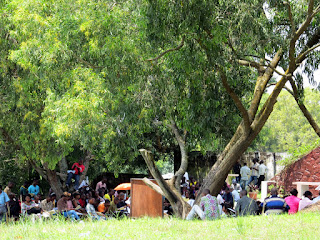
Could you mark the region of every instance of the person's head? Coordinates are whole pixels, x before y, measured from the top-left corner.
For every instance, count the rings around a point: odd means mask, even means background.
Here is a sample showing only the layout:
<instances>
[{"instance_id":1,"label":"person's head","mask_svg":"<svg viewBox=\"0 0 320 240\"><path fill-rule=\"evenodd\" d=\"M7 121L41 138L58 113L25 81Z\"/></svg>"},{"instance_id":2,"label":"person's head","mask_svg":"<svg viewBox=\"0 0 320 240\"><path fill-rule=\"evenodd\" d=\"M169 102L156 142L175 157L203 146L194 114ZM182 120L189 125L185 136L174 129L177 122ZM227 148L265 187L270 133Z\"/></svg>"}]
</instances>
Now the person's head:
<instances>
[{"instance_id":1,"label":"person's head","mask_svg":"<svg viewBox=\"0 0 320 240\"><path fill-rule=\"evenodd\" d=\"M62 196L62 197L65 201L69 200L69 199L71 196L72 195L68 192L64 192Z\"/></svg>"},{"instance_id":2,"label":"person's head","mask_svg":"<svg viewBox=\"0 0 320 240\"><path fill-rule=\"evenodd\" d=\"M233 192L234 188L231 186L230 185L229 191L232 192Z\"/></svg>"},{"instance_id":3,"label":"person's head","mask_svg":"<svg viewBox=\"0 0 320 240\"><path fill-rule=\"evenodd\" d=\"M263 164L264 163L262 159L260 162L260 164Z\"/></svg>"},{"instance_id":4,"label":"person's head","mask_svg":"<svg viewBox=\"0 0 320 240\"><path fill-rule=\"evenodd\" d=\"M304 195L305 197L310 199L311 201L312 199L312 193L309 191L305 191Z\"/></svg>"},{"instance_id":5,"label":"person's head","mask_svg":"<svg viewBox=\"0 0 320 240\"><path fill-rule=\"evenodd\" d=\"M34 186L38 185L38 180L34 180L32 185Z\"/></svg>"},{"instance_id":6,"label":"person's head","mask_svg":"<svg viewBox=\"0 0 320 240\"><path fill-rule=\"evenodd\" d=\"M76 192L73 194L73 195L76 200L79 200L80 198L80 193Z\"/></svg>"},{"instance_id":7,"label":"person's head","mask_svg":"<svg viewBox=\"0 0 320 240\"><path fill-rule=\"evenodd\" d=\"M255 158L252 160L254 164L258 162L260 160L256 158Z\"/></svg>"},{"instance_id":8,"label":"person's head","mask_svg":"<svg viewBox=\"0 0 320 240\"><path fill-rule=\"evenodd\" d=\"M95 198L91 198L90 197L89 202L91 205L95 205L96 201Z\"/></svg>"},{"instance_id":9,"label":"person's head","mask_svg":"<svg viewBox=\"0 0 320 240\"><path fill-rule=\"evenodd\" d=\"M297 189L293 188L295 189L293 189L290 191L291 195L296 196L298 195L298 193Z\"/></svg>"},{"instance_id":10,"label":"person's head","mask_svg":"<svg viewBox=\"0 0 320 240\"><path fill-rule=\"evenodd\" d=\"M15 194L13 193L11 193L7 196L11 199L9 200L14 200L15 196Z\"/></svg>"},{"instance_id":11,"label":"person's head","mask_svg":"<svg viewBox=\"0 0 320 240\"><path fill-rule=\"evenodd\" d=\"M244 166L247 166L247 164L248 163L244 162Z\"/></svg>"},{"instance_id":12,"label":"person's head","mask_svg":"<svg viewBox=\"0 0 320 240\"><path fill-rule=\"evenodd\" d=\"M53 198L52 200L51 195L49 195L46 197L46 201L49 202L53 201Z\"/></svg>"},{"instance_id":13,"label":"person's head","mask_svg":"<svg viewBox=\"0 0 320 240\"><path fill-rule=\"evenodd\" d=\"M189 190L186 190L185 193L185 197L188 198L190 197L190 193Z\"/></svg>"},{"instance_id":14,"label":"person's head","mask_svg":"<svg viewBox=\"0 0 320 240\"><path fill-rule=\"evenodd\" d=\"M56 198L56 194L55 193L51 193L50 195L51 199L51 201L54 201Z\"/></svg>"},{"instance_id":15,"label":"person's head","mask_svg":"<svg viewBox=\"0 0 320 240\"><path fill-rule=\"evenodd\" d=\"M107 177L105 175L102 179L102 183L105 183L106 185L107 181Z\"/></svg>"},{"instance_id":16,"label":"person's head","mask_svg":"<svg viewBox=\"0 0 320 240\"><path fill-rule=\"evenodd\" d=\"M237 183L236 179L232 179L232 184L234 185L238 184Z\"/></svg>"},{"instance_id":17,"label":"person's head","mask_svg":"<svg viewBox=\"0 0 320 240\"><path fill-rule=\"evenodd\" d=\"M119 197L115 197L114 199L114 203L117 204L120 202Z\"/></svg>"},{"instance_id":18,"label":"person's head","mask_svg":"<svg viewBox=\"0 0 320 240\"><path fill-rule=\"evenodd\" d=\"M25 196L25 202L29 203L30 201L31 203L31 196L29 194Z\"/></svg>"},{"instance_id":19,"label":"person's head","mask_svg":"<svg viewBox=\"0 0 320 240\"><path fill-rule=\"evenodd\" d=\"M190 187L192 191L195 191L196 187L195 185L191 185L191 187Z\"/></svg>"},{"instance_id":20,"label":"person's head","mask_svg":"<svg viewBox=\"0 0 320 240\"><path fill-rule=\"evenodd\" d=\"M209 194L210 194L210 190L208 189L204 189L202 195L205 196Z\"/></svg>"},{"instance_id":21,"label":"person's head","mask_svg":"<svg viewBox=\"0 0 320 240\"><path fill-rule=\"evenodd\" d=\"M105 190L102 188L101 187L98 191L99 196L102 197L105 195Z\"/></svg>"},{"instance_id":22,"label":"person's head","mask_svg":"<svg viewBox=\"0 0 320 240\"><path fill-rule=\"evenodd\" d=\"M107 211L109 209L110 205L110 201L107 199L106 199L104 204Z\"/></svg>"},{"instance_id":23,"label":"person's head","mask_svg":"<svg viewBox=\"0 0 320 240\"><path fill-rule=\"evenodd\" d=\"M84 194L81 194L81 197L79 197L83 200L86 200L86 194L82 193Z\"/></svg>"},{"instance_id":24,"label":"person's head","mask_svg":"<svg viewBox=\"0 0 320 240\"><path fill-rule=\"evenodd\" d=\"M29 182L27 181L25 181L23 185L24 187L28 187L29 186Z\"/></svg>"},{"instance_id":25,"label":"person's head","mask_svg":"<svg viewBox=\"0 0 320 240\"><path fill-rule=\"evenodd\" d=\"M271 189L271 195L273 196L277 196L278 194L278 189L275 187Z\"/></svg>"},{"instance_id":26,"label":"person's head","mask_svg":"<svg viewBox=\"0 0 320 240\"><path fill-rule=\"evenodd\" d=\"M40 196L39 195L35 195L34 198L34 199L37 204L40 200Z\"/></svg>"},{"instance_id":27,"label":"person's head","mask_svg":"<svg viewBox=\"0 0 320 240\"><path fill-rule=\"evenodd\" d=\"M14 187L14 183L11 181L9 181L8 184L8 186L10 189Z\"/></svg>"},{"instance_id":28,"label":"person's head","mask_svg":"<svg viewBox=\"0 0 320 240\"><path fill-rule=\"evenodd\" d=\"M247 191L244 189L240 191L240 198L243 198L241 197L247 196Z\"/></svg>"},{"instance_id":29,"label":"person's head","mask_svg":"<svg viewBox=\"0 0 320 240\"><path fill-rule=\"evenodd\" d=\"M223 190L227 193L231 192L229 191L231 190L227 187Z\"/></svg>"},{"instance_id":30,"label":"person's head","mask_svg":"<svg viewBox=\"0 0 320 240\"><path fill-rule=\"evenodd\" d=\"M122 201L124 200L125 196L125 195L122 191L119 195L119 200Z\"/></svg>"},{"instance_id":31,"label":"person's head","mask_svg":"<svg viewBox=\"0 0 320 240\"><path fill-rule=\"evenodd\" d=\"M109 193L108 191L109 196L111 196L115 194L115 193L114 189L109 189Z\"/></svg>"},{"instance_id":32,"label":"person's head","mask_svg":"<svg viewBox=\"0 0 320 240\"><path fill-rule=\"evenodd\" d=\"M83 163L83 159L80 159L78 162L78 164L82 165Z\"/></svg>"}]
</instances>

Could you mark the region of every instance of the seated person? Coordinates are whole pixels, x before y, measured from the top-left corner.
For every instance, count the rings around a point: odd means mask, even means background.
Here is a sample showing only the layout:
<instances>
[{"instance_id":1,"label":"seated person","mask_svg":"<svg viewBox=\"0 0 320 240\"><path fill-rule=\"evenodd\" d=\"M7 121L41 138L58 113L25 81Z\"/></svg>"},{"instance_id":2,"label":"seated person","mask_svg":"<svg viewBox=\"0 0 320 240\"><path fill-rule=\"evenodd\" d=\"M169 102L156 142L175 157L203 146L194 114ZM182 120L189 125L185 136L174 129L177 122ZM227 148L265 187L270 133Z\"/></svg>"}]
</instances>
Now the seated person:
<instances>
[{"instance_id":1,"label":"seated person","mask_svg":"<svg viewBox=\"0 0 320 240\"><path fill-rule=\"evenodd\" d=\"M105 194L104 198L109 200L110 202L114 200L114 196L115 192L114 189L109 189L109 192L106 194Z\"/></svg>"},{"instance_id":2,"label":"seated person","mask_svg":"<svg viewBox=\"0 0 320 240\"><path fill-rule=\"evenodd\" d=\"M19 217L19 216L21 208L19 202L16 198L16 195L15 194L11 192L9 195L9 200L10 198L9 205L10 210L9 214L10 212L10 217L13 217L16 221Z\"/></svg>"},{"instance_id":3,"label":"seated person","mask_svg":"<svg viewBox=\"0 0 320 240\"><path fill-rule=\"evenodd\" d=\"M87 204L86 199L86 194L83 193L78 201L81 207L84 208L85 208L86 204Z\"/></svg>"},{"instance_id":4,"label":"seated person","mask_svg":"<svg viewBox=\"0 0 320 240\"><path fill-rule=\"evenodd\" d=\"M40 207L36 207L35 202L31 200L31 196L29 195L28 194L25 198L25 200L21 205L21 211L23 215L37 214L41 213L41 211Z\"/></svg>"},{"instance_id":5,"label":"seated person","mask_svg":"<svg viewBox=\"0 0 320 240\"><path fill-rule=\"evenodd\" d=\"M222 197L224 199L224 203L226 208L233 208L233 197L231 192L230 191L229 187L225 187L225 192Z\"/></svg>"},{"instance_id":6,"label":"seated person","mask_svg":"<svg viewBox=\"0 0 320 240\"><path fill-rule=\"evenodd\" d=\"M117 207L118 209L126 206L127 204L125 202L125 194L122 192L121 192L118 197L119 199L119 203L118 201Z\"/></svg>"},{"instance_id":7,"label":"seated person","mask_svg":"<svg viewBox=\"0 0 320 240\"><path fill-rule=\"evenodd\" d=\"M312 193L309 191L305 191L304 196L304 198L300 200L299 204L299 208L298 211L300 211L309 205L311 205L313 203L312 200Z\"/></svg>"},{"instance_id":8,"label":"seated person","mask_svg":"<svg viewBox=\"0 0 320 240\"><path fill-rule=\"evenodd\" d=\"M80 204L80 194L77 192L76 192L72 195L74 195L74 197L72 201L72 203L76 211L83 213L85 213L85 208L81 206L83 205Z\"/></svg>"},{"instance_id":9,"label":"seated person","mask_svg":"<svg viewBox=\"0 0 320 240\"><path fill-rule=\"evenodd\" d=\"M47 211L48 212L53 210L54 209L53 198L53 197L49 195L49 196L46 197L46 199L42 200L40 204L40 206L43 211Z\"/></svg>"},{"instance_id":10,"label":"seated person","mask_svg":"<svg viewBox=\"0 0 320 240\"><path fill-rule=\"evenodd\" d=\"M236 215L240 216L251 215L256 215L258 210L259 210L258 207L257 203L252 199L247 196L247 191L245 190L241 190L240 194L240 198L237 203L235 210L236 211Z\"/></svg>"},{"instance_id":11,"label":"seated person","mask_svg":"<svg viewBox=\"0 0 320 240\"><path fill-rule=\"evenodd\" d=\"M113 200L110 204L109 210L108 208L107 214L116 214L117 210L118 210L117 205L119 202L120 201L118 197L116 197L115 196L114 201Z\"/></svg>"},{"instance_id":12,"label":"seated person","mask_svg":"<svg viewBox=\"0 0 320 240\"><path fill-rule=\"evenodd\" d=\"M40 199L40 195L36 195L35 197L34 195L34 199L35 207L40 208L40 202L41 204Z\"/></svg>"},{"instance_id":13,"label":"seated person","mask_svg":"<svg viewBox=\"0 0 320 240\"><path fill-rule=\"evenodd\" d=\"M91 198L89 201L89 202L86 207L86 210L89 216L90 217L94 220L100 220L104 219L105 221L105 216L101 213L99 212L98 214L95 210L95 209L94 205L96 204L96 202L95 198Z\"/></svg>"},{"instance_id":14,"label":"seated person","mask_svg":"<svg viewBox=\"0 0 320 240\"><path fill-rule=\"evenodd\" d=\"M99 202L101 203L99 204L97 209L99 210L97 211L103 214L106 214L108 211L110 206L110 202L107 198L104 203Z\"/></svg>"},{"instance_id":15,"label":"seated person","mask_svg":"<svg viewBox=\"0 0 320 240\"><path fill-rule=\"evenodd\" d=\"M263 203L261 203L262 211L262 213L265 213L266 215L273 214L280 214L288 211L291 208L287 204L283 198L278 197L278 192L277 188L272 188L271 191L271 195L270 197L265 199Z\"/></svg>"},{"instance_id":16,"label":"seated person","mask_svg":"<svg viewBox=\"0 0 320 240\"><path fill-rule=\"evenodd\" d=\"M80 220L80 219L76 211L74 210L69 210L68 207L68 203L67 203L71 196L71 194L65 191L59 200L57 204L58 208L58 210L63 216L67 218L67 217L71 217L72 220L77 219L75 220Z\"/></svg>"}]
</instances>

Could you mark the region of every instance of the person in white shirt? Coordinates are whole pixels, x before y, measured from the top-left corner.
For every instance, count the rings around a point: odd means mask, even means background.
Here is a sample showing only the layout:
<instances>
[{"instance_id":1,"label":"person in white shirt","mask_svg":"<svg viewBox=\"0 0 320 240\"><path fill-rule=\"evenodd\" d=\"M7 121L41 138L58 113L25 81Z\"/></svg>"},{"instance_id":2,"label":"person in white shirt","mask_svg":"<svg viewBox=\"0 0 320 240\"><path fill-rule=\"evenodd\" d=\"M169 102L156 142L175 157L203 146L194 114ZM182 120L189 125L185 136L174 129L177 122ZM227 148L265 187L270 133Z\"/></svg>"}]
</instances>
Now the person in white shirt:
<instances>
[{"instance_id":1,"label":"person in white shirt","mask_svg":"<svg viewBox=\"0 0 320 240\"><path fill-rule=\"evenodd\" d=\"M234 202L237 202L240 198L240 196L237 190L233 189L232 185L230 188L230 191L233 197Z\"/></svg>"},{"instance_id":2,"label":"person in white shirt","mask_svg":"<svg viewBox=\"0 0 320 240\"><path fill-rule=\"evenodd\" d=\"M310 191L306 191L304 194L304 198L302 200L301 199L299 203L299 207L298 211L300 211L309 205L311 205L313 203L311 199L312 199L312 193Z\"/></svg>"},{"instance_id":3,"label":"person in white shirt","mask_svg":"<svg viewBox=\"0 0 320 240\"><path fill-rule=\"evenodd\" d=\"M259 176L257 184L258 188L260 188L261 182L265 180L265 174L266 174L268 169L267 168L263 161L260 161L259 170L258 169Z\"/></svg>"},{"instance_id":4,"label":"person in white shirt","mask_svg":"<svg viewBox=\"0 0 320 240\"><path fill-rule=\"evenodd\" d=\"M313 204L318 202L319 200L320 202L320 190L319 192L319 196L315 198L312 200Z\"/></svg>"},{"instance_id":5,"label":"person in white shirt","mask_svg":"<svg viewBox=\"0 0 320 240\"><path fill-rule=\"evenodd\" d=\"M247 162L246 164L245 162L243 167L241 167L240 172L241 177L240 184L242 188L242 189L246 189L245 188L248 184L249 177L251 172L248 166L247 167Z\"/></svg>"},{"instance_id":6,"label":"person in white shirt","mask_svg":"<svg viewBox=\"0 0 320 240\"><path fill-rule=\"evenodd\" d=\"M253 160L254 165L251 167L252 171L250 179L248 183L249 185L252 181L254 183L252 184L257 184L258 178L259 165L258 160L259 159L255 158Z\"/></svg>"}]
</instances>

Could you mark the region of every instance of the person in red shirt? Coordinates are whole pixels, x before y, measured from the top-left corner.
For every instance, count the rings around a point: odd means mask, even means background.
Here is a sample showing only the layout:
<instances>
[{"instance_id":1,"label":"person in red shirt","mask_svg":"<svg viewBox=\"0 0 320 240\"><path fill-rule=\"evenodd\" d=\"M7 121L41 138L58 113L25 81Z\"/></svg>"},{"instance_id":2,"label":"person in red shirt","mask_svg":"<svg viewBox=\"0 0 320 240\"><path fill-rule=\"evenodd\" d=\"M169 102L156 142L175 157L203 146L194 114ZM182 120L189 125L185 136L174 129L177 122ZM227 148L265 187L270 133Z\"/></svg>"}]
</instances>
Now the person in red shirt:
<instances>
[{"instance_id":1,"label":"person in red shirt","mask_svg":"<svg viewBox=\"0 0 320 240\"><path fill-rule=\"evenodd\" d=\"M67 187L69 188L71 181L72 178L75 179L75 183L74 188L76 190L78 190L79 186L80 176L85 169L85 167L82 160L79 160L78 163L74 163L72 166L71 170L68 170L68 174L66 184Z\"/></svg>"}]
</instances>

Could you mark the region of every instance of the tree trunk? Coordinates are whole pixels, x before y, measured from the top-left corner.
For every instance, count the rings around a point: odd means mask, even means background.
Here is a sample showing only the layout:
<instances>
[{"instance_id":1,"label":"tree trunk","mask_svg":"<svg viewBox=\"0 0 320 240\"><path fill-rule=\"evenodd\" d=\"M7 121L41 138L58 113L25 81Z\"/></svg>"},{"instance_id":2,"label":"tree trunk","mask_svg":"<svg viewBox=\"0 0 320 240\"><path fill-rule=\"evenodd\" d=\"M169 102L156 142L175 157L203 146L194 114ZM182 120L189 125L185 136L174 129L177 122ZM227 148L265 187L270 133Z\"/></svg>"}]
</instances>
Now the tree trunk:
<instances>
[{"instance_id":1,"label":"tree trunk","mask_svg":"<svg viewBox=\"0 0 320 240\"><path fill-rule=\"evenodd\" d=\"M185 219L187 215L190 211L191 207L188 203L184 201L179 191L175 188L175 183L176 179L175 175L170 181L165 181L162 177L161 173L159 171L154 162L153 156L151 152L144 149L139 150L143 157L152 175L156 180L158 184L159 185L157 185L153 183L149 180L144 178L144 182L153 189L159 193L167 198L171 205L173 209L175 215L180 218Z\"/></svg>"},{"instance_id":2,"label":"tree trunk","mask_svg":"<svg viewBox=\"0 0 320 240\"><path fill-rule=\"evenodd\" d=\"M63 190L62 185L60 179L56 173L56 171L54 170L49 170L48 169L47 174L48 181L54 193L56 194L58 200L60 198L64 191Z\"/></svg>"}]
</instances>

